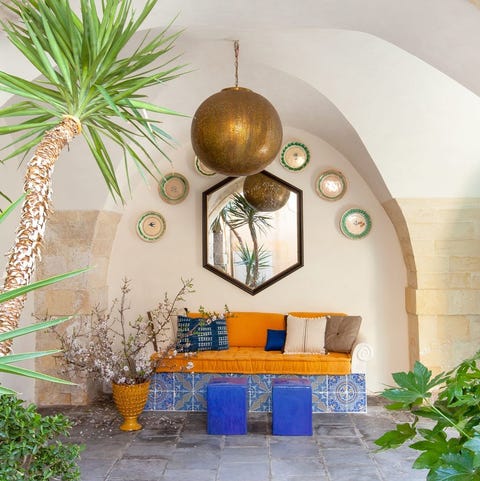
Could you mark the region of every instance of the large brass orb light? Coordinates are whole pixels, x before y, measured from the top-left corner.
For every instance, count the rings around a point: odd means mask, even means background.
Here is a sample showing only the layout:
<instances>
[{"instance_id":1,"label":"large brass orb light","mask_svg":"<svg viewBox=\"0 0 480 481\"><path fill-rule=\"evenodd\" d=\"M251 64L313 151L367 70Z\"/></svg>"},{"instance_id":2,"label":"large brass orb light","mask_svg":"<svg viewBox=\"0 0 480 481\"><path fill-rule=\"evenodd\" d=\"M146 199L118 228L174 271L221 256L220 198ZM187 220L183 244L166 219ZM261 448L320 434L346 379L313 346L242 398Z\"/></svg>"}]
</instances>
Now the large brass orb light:
<instances>
[{"instance_id":1,"label":"large brass orb light","mask_svg":"<svg viewBox=\"0 0 480 481\"><path fill-rule=\"evenodd\" d=\"M191 139L194 152L206 167L218 173L231 176L245 176L258 173L273 161L280 149L282 141L282 126L278 113L270 102L262 96L246 88L236 86L224 89L206 99L198 108L194 116L191 127Z\"/></svg>"},{"instance_id":2,"label":"large brass orb light","mask_svg":"<svg viewBox=\"0 0 480 481\"><path fill-rule=\"evenodd\" d=\"M262 173L258 173L246 177L244 181L243 190L244 197L251 206L257 210L263 212L271 212L281 209L287 202L290 195L290 190L275 180Z\"/></svg>"}]
</instances>

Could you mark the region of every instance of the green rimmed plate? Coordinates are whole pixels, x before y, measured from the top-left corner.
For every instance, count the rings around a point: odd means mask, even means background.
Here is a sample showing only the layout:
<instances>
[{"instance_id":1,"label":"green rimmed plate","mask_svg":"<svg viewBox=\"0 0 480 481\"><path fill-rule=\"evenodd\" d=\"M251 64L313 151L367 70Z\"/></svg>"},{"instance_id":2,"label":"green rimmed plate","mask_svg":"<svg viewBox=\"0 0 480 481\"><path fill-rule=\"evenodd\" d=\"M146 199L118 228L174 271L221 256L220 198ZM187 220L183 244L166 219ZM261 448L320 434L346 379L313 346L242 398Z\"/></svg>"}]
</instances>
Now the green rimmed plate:
<instances>
[{"instance_id":1,"label":"green rimmed plate","mask_svg":"<svg viewBox=\"0 0 480 481\"><path fill-rule=\"evenodd\" d=\"M280 161L281 165L285 168L290 171L297 172L302 170L306 167L309 162L310 158L310 153L308 149L305 144L298 142L290 142L284 146L281 152Z\"/></svg>"},{"instance_id":2,"label":"green rimmed plate","mask_svg":"<svg viewBox=\"0 0 480 481\"><path fill-rule=\"evenodd\" d=\"M340 229L345 236L351 239L360 239L366 236L371 231L372 223L370 215L362 209L354 208L346 211L342 216L340 222Z\"/></svg>"},{"instance_id":3,"label":"green rimmed plate","mask_svg":"<svg viewBox=\"0 0 480 481\"><path fill-rule=\"evenodd\" d=\"M334 201L342 198L346 191L347 185L346 178L340 171L334 170L326 170L320 174L316 181L315 185L317 194L322 198L326 200Z\"/></svg>"},{"instance_id":4,"label":"green rimmed plate","mask_svg":"<svg viewBox=\"0 0 480 481\"><path fill-rule=\"evenodd\" d=\"M143 213L137 222L137 233L141 239L148 242L152 242L158 240L164 233L166 229L166 222L164 218L160 213L152 211Z\"/></svg>"},{"instance_id":5,"label":"green rimmed plate","mask_svg":"<svg viewBox=\"0 0 480 481\"><path fill-rule=\"evenodd\" d=\"M187 197L189 190L189 185L188 181L184 175L177 173L171 173L166 175L160 180L159 185L159 193L161 198L166 202L170 204L176 204L181 202Z\"/></svg>"},{"instance_id":6,"label":"green rimmed plate","mask_svg":"<svg viewBox=\"0 0 480 481\"><path fill-rule=\"evenodd\" d=\"M204 165L198 157L199 156L195 156L194 162L195 170L200 174L204 176L212 176L216 174L216 172L210 169Z\"/></svg>"}]
</instances>

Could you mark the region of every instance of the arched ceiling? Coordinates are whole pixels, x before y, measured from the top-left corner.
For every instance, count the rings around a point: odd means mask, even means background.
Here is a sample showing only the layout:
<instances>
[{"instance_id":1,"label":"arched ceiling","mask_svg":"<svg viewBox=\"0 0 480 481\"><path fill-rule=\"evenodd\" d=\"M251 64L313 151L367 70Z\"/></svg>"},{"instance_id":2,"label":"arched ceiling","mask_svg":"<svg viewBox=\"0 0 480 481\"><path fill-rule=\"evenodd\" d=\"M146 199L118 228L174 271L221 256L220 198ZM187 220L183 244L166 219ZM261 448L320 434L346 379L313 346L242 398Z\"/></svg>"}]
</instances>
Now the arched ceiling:
<instances>
[{"instance_id":1,"label":"arched ceiling","mask_svg":"<svg viewBox=\"0 0 480 481\"><path fill-rule=\"evenodd\" d=\"M226 2L222 0L160 0L148 20L150 28L162 26L176 16L175 28L185 28L176 50L185 52L184 58L195 69L188 81L193 92L180 97L187 99L182 107L182 98L172 99L169 106L193 115L196 105L208 95L232 83L232 39L240 39L240 84L250 87L269 98L289 125L314 133L328 142L348 158L367 181L381 202L390 196L381 177L395 179L398 172L378 167L383 162L388 165L390 153L381 149L376 142L391 143L406 157L437 157L437 153L416 144L424 132L415 130L397 133L396 126L382 130L387 109L375 112L367 96L363 99L362 82L370 81L369 74L362 76L352 69L355 76L345 80L340 72L348 72L348 60L357 61L355 49L342 47L342 38L335 32L350 31L353 35L349 42L358 42L358 53L374 66L378 56L378 83L385 68L394 70L404 60L400 52L407 52L407 60L420 71L422 62L438 70L439 78L447 76L478 96L480 92L480 56L477 48L480 43L480 9L468 0L407 0L403 2L388 0L343 0L300 0L293 2L274 0ZM12 62L15 54L2 35L0 45L4 54L0 60L0 69L11 72L14 68L26 76L27 66L19 60ZM452 158L458 161L475 157L477 146L465 152L452 152ZM415 197L416 188L394 189L393 196L403 193ZM342 68L333 69L336 58L349 54ZM390 114L401 119L401 115L417 116L418 112L412 111ZM404 147L402 136L411 135L414 141ZM400 73L403 82L408 83L409 68ZM391 58L383 54L387 43L391 44ZM368 125L368 112L380 116ZM444 151L453 150L456 141L442 147ZM330 73L331 77L327 83L317 79ZM343 87L342 93L335 92L335 82ZM133 0L134 5L143 5L143 0ZM464 104L471 100L462 93ZM431 119L426 115L423 124L427 125ZM426 75L430 81L434 78L428 71ZM446 194L455 196L456 188ZM411 102L411 97L405 96L404 102ZM438 109L450 110L450 104ZM392 92L384 91L386 99ZM465 179L460 177L458 184L464 183ZM422 88L432 90L426 83ZM349 103L356 106L349 111ZM0 105L5 101L0 94ZM428 164L425 173L432 169ZM367 56L361 49L368 49Z\"/></svg>"},{"instance_id":2,"label":"arched ceiling","mask_svg":"<svg viewBox=\"0 0 480 481\"><path fill-rule=\"evenodd\" d=\"M360 2L356 0L298 0L294 2L274 0L247 0L227 2L223 0L160 0L149 20L152 27L157 23L164 23L178 15L175 22L176 27L184 28L194 36L213 39L226 37L232 39L245 36L247 32L270 31L279 31L316 28L353 30L372 34L397 46L431 65L474 92L480 96L480 56L478 49L480 42L480 12L478 0L403 0L365 0ZM143 0L135 0L134 3L141 4Z\"/></svg>"}]
</instances>

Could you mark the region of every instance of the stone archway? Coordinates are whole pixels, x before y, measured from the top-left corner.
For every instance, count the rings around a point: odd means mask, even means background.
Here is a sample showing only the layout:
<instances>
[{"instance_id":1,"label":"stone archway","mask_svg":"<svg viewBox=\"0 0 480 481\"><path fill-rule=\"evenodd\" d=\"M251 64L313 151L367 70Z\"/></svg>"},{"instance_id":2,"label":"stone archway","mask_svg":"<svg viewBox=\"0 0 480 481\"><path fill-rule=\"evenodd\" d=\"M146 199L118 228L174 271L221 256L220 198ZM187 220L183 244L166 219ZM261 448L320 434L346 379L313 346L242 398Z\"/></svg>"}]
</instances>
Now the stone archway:
<instances>
[{"instance_id":1,"label":"stone archway","mask_svg":"<svg viewBox=\"0 0 480 481\"><path fill-rule=\"evenodd\" d=\"M480 198L466 198L462 199L394 199L383 204L396 230L401 246L407 270L408 285L405 294L405 301L409 322L409 344L410 364L418 359L435 372L451 368L477 351L480 343Z\"/></svg>"},{"instance_id":2,"label":"stone archway","mask_svg":"<svg viewBox=\"0 0 480 481\"><path fill-rule=\"evenodd\" d=\"M77 322L82 322L88 317L95 306L106 306L108 301L107 275L111 248L121 215L117 213L105 211L57 211L50 217L47 229L41 262L38 268L38 277L42 278L87 266L92 266L92 270L88 273L35 292L34 311L36 317L74 315ZM35 387L35 401L40 405L51 405L64 404L79 405L88 403L94 394L93 385L88 379L73 379L79 386L70 386L37 381ZM58 376L58 362L54 356L36 359L35 368L40 372ZM55 349L59 347L52 332L45 331L37 334L36 341L36 350Z\"/></svg>"}]
</instances>

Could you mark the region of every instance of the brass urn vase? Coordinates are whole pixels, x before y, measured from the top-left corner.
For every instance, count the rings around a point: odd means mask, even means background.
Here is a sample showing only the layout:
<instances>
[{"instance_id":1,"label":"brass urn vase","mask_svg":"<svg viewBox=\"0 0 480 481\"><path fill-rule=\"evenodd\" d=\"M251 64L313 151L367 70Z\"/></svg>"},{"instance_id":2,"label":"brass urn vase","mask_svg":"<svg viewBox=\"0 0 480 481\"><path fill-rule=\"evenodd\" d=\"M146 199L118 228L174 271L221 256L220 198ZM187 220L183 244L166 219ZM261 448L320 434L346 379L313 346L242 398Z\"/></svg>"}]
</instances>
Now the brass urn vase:
<instances>
[{"instance_id":1,"label":"brass urn vase","mask_svg":"<svg viewBox=\"0 0 480 481\"><path fill-rule=\"evenodd\" d=\"M142 429L142 425L138 422L137 418L142 412L147 401L150 383L150 381L138 384L122 384L112 383L113 399L118 410L124 419L124 421L120 427L121 430L126 431L134 431Z\"/></svg>"}]
</instances>

